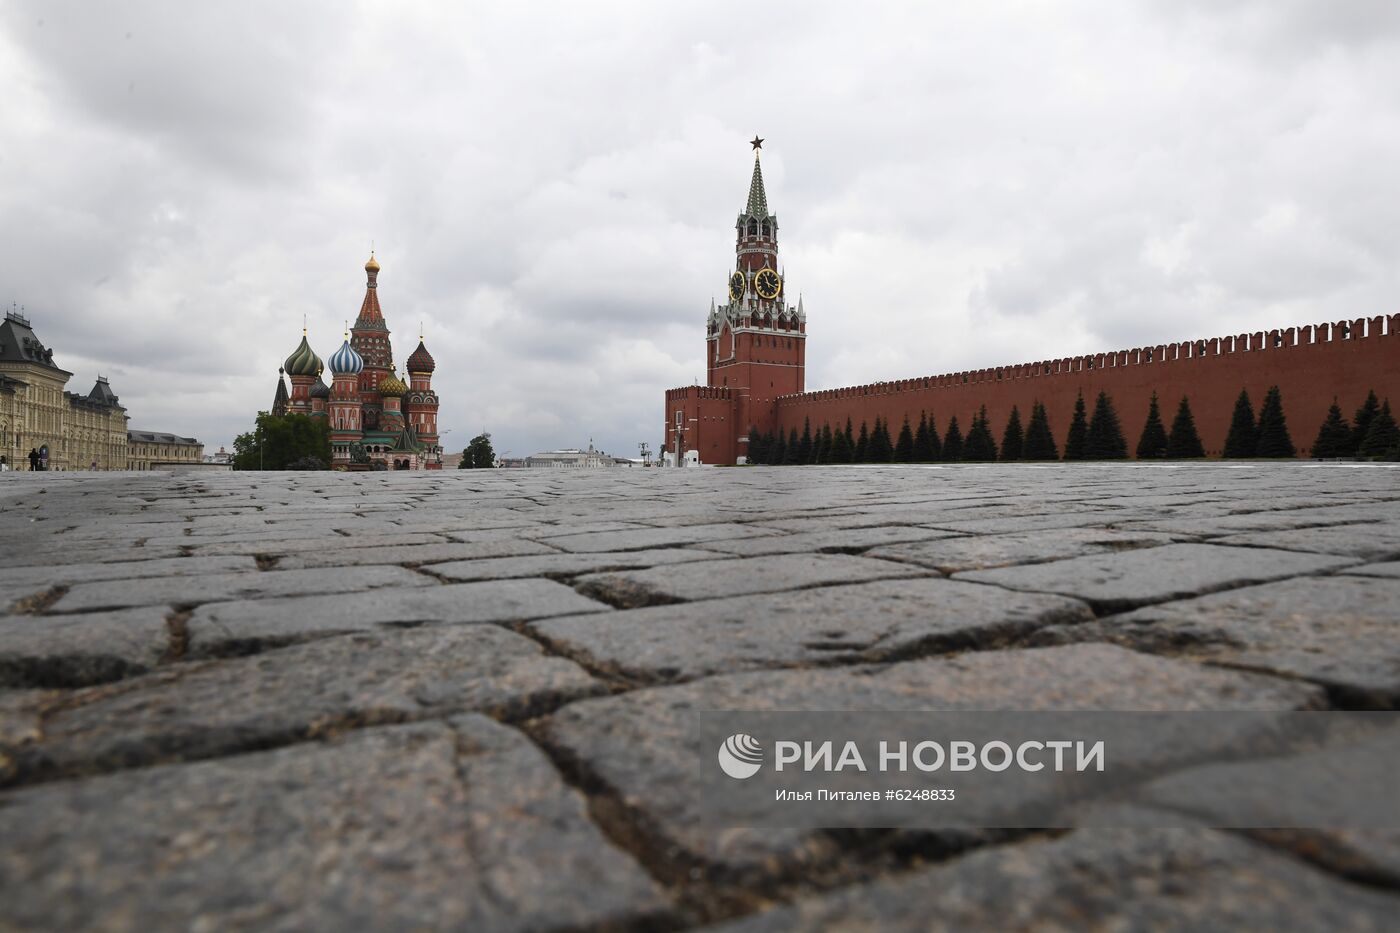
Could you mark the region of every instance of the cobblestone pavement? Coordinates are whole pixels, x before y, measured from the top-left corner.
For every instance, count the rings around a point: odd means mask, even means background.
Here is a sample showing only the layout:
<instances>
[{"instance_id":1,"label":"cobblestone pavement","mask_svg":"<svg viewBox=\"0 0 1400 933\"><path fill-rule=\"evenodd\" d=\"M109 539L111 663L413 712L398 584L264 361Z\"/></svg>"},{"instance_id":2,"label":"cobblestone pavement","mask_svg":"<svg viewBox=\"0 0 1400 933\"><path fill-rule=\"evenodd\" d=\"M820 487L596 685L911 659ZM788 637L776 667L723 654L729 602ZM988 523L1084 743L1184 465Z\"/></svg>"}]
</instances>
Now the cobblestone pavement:
<instances>
[{"instance_id":1,"label":"cobblestone pavement","mask_svg":"<svg viewBox=\"0 0 1400 933\"><path fill-rule=\"evenodd\" d=\"M677 711L698 706L927 709L943 703L992 709L1395 708L1400 704L1400 471L1384 467L1265 464L1001 466L316 474L2 474L0 502L0 929L651 929L1208 928L1389 929L1400 906L1400 832L1229 832L1209 830L717 832L695 825L678 768Z\"/></svg>"}]
</instances>

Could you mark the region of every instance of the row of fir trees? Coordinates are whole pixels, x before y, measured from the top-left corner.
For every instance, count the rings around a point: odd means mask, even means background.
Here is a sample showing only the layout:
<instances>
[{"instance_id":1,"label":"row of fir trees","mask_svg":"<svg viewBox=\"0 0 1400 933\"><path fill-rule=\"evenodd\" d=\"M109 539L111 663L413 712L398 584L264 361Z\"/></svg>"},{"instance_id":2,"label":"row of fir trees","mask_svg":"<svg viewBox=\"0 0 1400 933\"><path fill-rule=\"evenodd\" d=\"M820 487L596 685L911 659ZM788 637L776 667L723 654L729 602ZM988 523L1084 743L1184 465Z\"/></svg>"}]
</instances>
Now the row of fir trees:
<instances>
[{"instance_id":1,"label":"row of fir trees","mask_svg":"<svg viewBox=\"0 0 1400 933\"><path fill-rule=\"evenodd\" d=\"M906 418L894 438L887 420L876 417L873 428L862 422L857 432L850 419L834 429L829 423L815 430L807 418L800 435L794 426L788 433L750 431L749 463L772 465L797 464L1112 460L1129 458L1128 443L1114 405L1106 392L1099 392L1091 415L1081 394L1077 399L1062 454L1050 428L1044 405L1035 401L1025 426L1018 408L1013 406L998 445L982 405L965 434L954 415L941 438L933 418L924 412L915 426ZM1348 424L1335 401L1312 452L1315 457L1356 456L1400 458L1400 434L1387 401L1380 403L1373 392ZM1297 454L1287 428L1280 391L1276 385L1268 390L1257 416L1246 390L1240 393L1223 453L1225 457L1292 457ZM1150 399L1146 422L1133 452L1137 459L1189 459L1206 457L1187 397L1182 396L1170 427L1165 426L1155 392Z\"/></svg>"}]
</instances>

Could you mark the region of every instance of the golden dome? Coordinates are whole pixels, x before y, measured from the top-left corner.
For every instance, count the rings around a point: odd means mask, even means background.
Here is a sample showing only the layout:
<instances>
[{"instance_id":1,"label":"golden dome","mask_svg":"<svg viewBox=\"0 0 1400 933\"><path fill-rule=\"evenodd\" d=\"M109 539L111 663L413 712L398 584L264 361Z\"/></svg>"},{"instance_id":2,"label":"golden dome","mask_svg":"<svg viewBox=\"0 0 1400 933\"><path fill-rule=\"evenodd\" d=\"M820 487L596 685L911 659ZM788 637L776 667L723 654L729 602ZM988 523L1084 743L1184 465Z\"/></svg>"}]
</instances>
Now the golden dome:
<instances>
[{"instance_id":1,"label":"golden dome","mask_svg":"<svg viewBox=\"0 0 1400 933\"><path fill-rule=\"evenodd\" d=\"M408 386L393 373L381 380L377 387L378 392L381 396L392 397L401 397L408 392Z\"/></svg>"},{"instance_id":2,"label":"golden dome","mask_svg":"<svg viewBox=\"0 0 1400 933\"><path fill-rule=\"evenodd\" d=\"M365 264L365 270L368 272L376 272L380 270L380 265L375 258L372 250L371 256Z\"/></svg>"}]
</instances>

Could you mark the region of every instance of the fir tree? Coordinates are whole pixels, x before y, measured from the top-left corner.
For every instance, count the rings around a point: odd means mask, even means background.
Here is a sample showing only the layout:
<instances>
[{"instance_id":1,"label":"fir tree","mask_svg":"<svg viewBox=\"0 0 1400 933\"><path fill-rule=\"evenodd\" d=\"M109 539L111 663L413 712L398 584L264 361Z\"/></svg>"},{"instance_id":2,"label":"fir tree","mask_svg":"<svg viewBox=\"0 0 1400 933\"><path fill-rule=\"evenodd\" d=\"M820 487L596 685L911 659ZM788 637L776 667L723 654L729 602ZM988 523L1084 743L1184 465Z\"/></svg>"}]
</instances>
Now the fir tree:
<instances>
[{"instance_id":1,"label":"fir tree","mask_svg":"<svg viewBox=\"0 0 1400 933\"><path fill-rule=\"evenodd\" d=\"M1296 451L1288 432L1279 388L1276 384L1270 388L1261 407L1257 429L1256 457L1291 458L1296 456Z\"/></svg>"},{"instance_id":2,"label":"fir tree","mask_svg":"<svg viewBox=\"0 0 1400 933\"><path fill-rule=\"evenodd\" d=\"M836 464L845 464L851 461L851 450L848 436L846 430L838 429L833 434L829 457L830 462Z\"/></svg>"},{"instance_id":3,"label":"fir tree","mask_svg":"<svg viewBox=\"0 0 1400 933\"><path fill-rule=\"evenodd\" d=\"M834 444L833 432L829 423L824 423L820 436L820 440L818 444L818 462L823 463L831 463Z\"/></svg>"},{"instance_id":4,"label":"fir tree","mask_svg":"<svg viewBox=\"0 0 1400 933\"><path fill-rule=\"evenodd\" d=\"M814 453L811 429L810 418L804 418L804 428L798 445L797 464L810 464L814 462Z\"/></svg>"},{"instance_id":5,"label":"fir tree","mask_svg":"<svg viewBox=\"0 0 1400 933\"><path fill-rule=\"evenodd\" d=\"M942 459L946 461L958 461L962 459L964 440L955 415L950 420L948 429L942 443Z\"/></svg>"},{"instance_id":6,"label":"fir tree","mask_svg":"<svg viewBox=\"0 0 1400 933\"><path fill-rule=\"evenodd\" d=\"M858 437L853 449L853 462L860 463L864 463L869 462L869 435L866 424L863 420Z\"/></svg>"},{"instance_id":7,"label":"fir tree","mask_svg":"<svg viewBox=\"0 0 1400 933\"><path fill-rule=\"evenodd\" d=\"M1032 461L1059 460L1059 453L1048 420L1048 415L1042 403L1034 401L1022 451L1022 459Z\"/></svg>"},{"instance_id":8,"label":"fir tree","mask_svg":"<svg viewBox=\"0 0 1400 933\"><path fill-rule=\"evenodd\" d=\"M987 462L997 460L997 447L989 426L986 407L982 406L974 417L971 426L964 442L962 459L966 461Z\"/></svg>"},{"instance_id":9,"label":"fir tree","mask_svg":"<svg viewBox=\"0 0 1400 933\"><path fill-rule=\"evenodd\" d=\"M1344 417L1335 396L1334 400L1320 429L1310 454L1315 458L1329 458L1345 456L1349 454L1351 435L1351 427Z\"/></svg>"},{"instance_id":10,"label":"fir tree","mask_svg":"<svg viewBox=\"0 0 1400 933\"><path fill-rule=\"evenodd\" d=\"M774 437L769 447L769 456L768 463L772 465L780 465L787 462L786 444L785 438L780 429L777 429Z\"/></svg>"},{"instance_id":11,"label":"fir tree","mask_svg":"<svg viewBox=\"0 0 1400 933\"><path fill-rule=\"evenodd\" d=\"M794 426L788 434L783 463L786 465L794 465L802 463L799 437Z\"/></svg>"},{"instance_id":12,"label":"fir tree","mask_svg":"<svg viewBox=\"0 0 1400 933\"><path fill-rule=\"evenodd\" d=\"M1087 444L1088 426L1086 406L1081 391L1077 397L1071 423L1065 445L1064 460L1069 461L1085 460L1087 454Z\"/></svg>"},{"instance_id":13,"label":"fir tree","mask_svg":"<svg viewBox=\"0 0 1400 933\"><path fill-rule=\"evenodd\" d=\"M1370 423L1379 412L1380 406L1375 391L1371 390L1362 406L1357 410L1353 419L1351 438L1345 455L1356 455L1359 451L1369 430Z\"/></svg>"},{"instance_id":14,"label":"fir tree","mask_svg":"<svg viewBox=\"0 0 1400 933\"><path fill-rule=\"evenodd\" d=\"M1187 397L1183 395L1167 443L1167 457L1174 459L1201 458L1205 457L1205 452L1197 431Z\"/></svg>"},{"instance_id":15,"label":"fir tree","mask_svg":"<svg viewBox=\"0 0 1400 933\"><path fill-rule=\"evenodd\" d=\"M766 463L766 436L758 431L756 425L751 427L749 434L749 445L747 459L749 463L759 464Z\"/></svg>"},{"instance_id":16,"label":"fir tree","mask_svg":"<svg viewBox=\"0 0 1400 933\"><path fill-rule=\"evenodd\" d=\"M1154 391L1151 395L1148 414L1136 451L1136 457L1141 460L1146 459L1161 459L1167 456L1169 440L1161 419L1157 394Z\"/></svg>"},{"instance_id":17,"label":"fir tree","mask_svg":"<svg viewBox=\"0 0 1400 933\"><path fill-rule=\"evenodd\" d=\"M1018 409L1014 404L1004 430L1000 450L1000 459L1004 461L1014 461L1022 459L1025 442L1024 434Z\"/></svg>"},{"instance_id":18,"label":"fir tree","mask_svg":"<svg viewBox=\"0 0 1400 933\"><path fill-rule=\"evenodd\" d=\"M942 459L942 444L936 426L935 419L929 415L928 424L928 451L927 458L929 462L936 462Z\"/></svg>"},{"instance_id":19,"label":"fir tree","mask_svg":"<svg viewBox=\"0 0 1400 933\"><path fill-rule=\"evenodd\" d=\"M907 463L914 461L914 438L909 421L906 415L894 451L894 462Z\"/></svg>"},{"instance_id":20,"label":"fir tree","mask_svg":"<svg viewBox=\"0 0 1400 933\"><path fill-rule=\"evenodd\" d=\"M1086 442L1086 458L1094 460L1127 459L1127 444L1121 428L1121 424L1107 392L1101 390L1097 397L1095 409L1089 424Z\"/></svg>"},{"instance_id":21,"label":"fir tree","mask_svg":"<svg viewBox=\"0 0 1400 933\"><path fill-rule=\"evenodd\" d=\"M883 419L876 417L875 426L872 432L868 453L870 461L877 463L890 463L893 457L893 448L888 430L887 424Z\"/></svg>"},{"instance_id":22,"label":"fir tree","mask_svg":"<svg viewBox=\"0 0 1400 933\"><path fill-rule=\"evenodd\" d=\"M1255 456L1258 446L1258 436L1251 403L1247 390L1242 390L1236 402L1231 424L1225 443L1223 456L1227 458L1242 458Z\"/></svg>"},{"instance_id":23,"label":"fir tree","mask_svg":"<svg viewBox=\"0 0 1400 933\"><path fill-rule=\"evenodd\" d=\"M1382 404L1378 412L1371 420L1367 434L1358 450L1359 456L1371 458L1389 457L1400 444L1400 430L1392 414L1387 398Z\"/></svg>"},{"instance_id":24,"label":"fir tree","mask_svg":"<svg viewBox=\"0 0 1400 933\"><path fill-rule=\"evenodd\" d=\"M844 432L845 437L846 463L855 462L856 448L856 440L851 419L848 415Z\"/></svg>"},{"instance_id":25,"label":"fir tree","mask_svg":"<svg viewBox=\"0 0 1400 933\"><path fill-rule=\"evenodd\" d=\"M925 410L921 415L920 421L913 438L913 460L917 462L926 462L932 459L932 448L929 441L929 419Z\"/></svg>"}]
</instances>

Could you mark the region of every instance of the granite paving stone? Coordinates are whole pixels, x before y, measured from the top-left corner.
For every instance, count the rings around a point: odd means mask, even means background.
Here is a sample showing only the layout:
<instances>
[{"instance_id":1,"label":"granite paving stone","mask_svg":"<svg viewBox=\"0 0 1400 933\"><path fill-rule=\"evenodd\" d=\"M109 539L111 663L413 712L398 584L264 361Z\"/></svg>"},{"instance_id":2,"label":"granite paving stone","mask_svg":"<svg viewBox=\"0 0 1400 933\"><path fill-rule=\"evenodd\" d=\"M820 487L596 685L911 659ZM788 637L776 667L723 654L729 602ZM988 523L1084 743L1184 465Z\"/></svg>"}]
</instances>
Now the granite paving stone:
<instances>
[{"instance_id":1,"label":"granite paving stone","mask_svg":"<svg viewBox=\"0 0 1400 933\"><path fill-rule=\"evenodd\" d=\"M543 544L521 539L504 538L477 541L361 548L346 552L327 550L283 556L278 563L278 569L320 568L380 564L421 565L441 562L540 555L558 553L555 549Z\"/></svg>"},{"instance_id":2,"label":"granite paving stone","mask_svg":"<svg viewBox=\"0 0 1400 933\"><path fill-rule=\"evenodd\" d=\"M534 556L483 559L434 563L427 568L433 575L456 581L470 581L542 576L553 578L578 576L582 574L603 571L643 569L664 565L725 558L731 555L695 548L669 548L639 551L584 553L551 553Z\"/></svg>"},{"instance_id":3,"label":"granite paving stone","mask_svg":"<svg viewBox=\"0 0 1400 933\"><path fill-rule=\"evenodd\" d=\"M209 603L196 608L187 622L189 652L194 655L234 652L332 634L392 626L398 627L432 623L473 623L512 622L585 612L611 611L607 605L586 598L565 585L546 579L515 579L397 589L372 590L362 593Z\"/></svg>"},{"instance_id":4,"label":"granite paving stone","mask_svg":"<svg viewBox=\"0 0 1400 933\"><path fill-rule=\"evenodd\" d=\"M302 537L299 529L294 538L275 535L245 540L214 542L182 542L194 555L278 555L308 553L324 550L339 552L363 548L374 548L446 543L447 539L443 535L418 532L355 535L328 535L312 538Z\"/></svg>"},{"instance_id":5,"label":"granite paving stone","mask_svg":"<svg viewBox=\"0 0 1400 933\"><path fill-rule=\"evenodd\" d=\"M25 778L110 770L173 760L202 758L289 743L354 726L405 721L471 710L519 719L568 700L600 691L601 687L577 665L561 658L545 656L536 642L495 626L475 625L366 632L321 640L220 663L183 664L151 677L123 683L121 691L97 690L75 694L65 706L46 714L42 741L9 749Z\"/></svg>"},{"instance_id":6,"label":"granite paving stone","mask_svg":"<svg viewBox=\"0 0 1400 933\"><path fill-rule=\"evenodd\" d=\"M896 563L845 555L823 554L777 554L762 557L693 563L642 570L582 576L575 583L581 592L627 608L657 604L798 589L828 584L858 582L887 578L927 576L931 571Z\"/></svg>"},{"instance_id":7,"label":"granite paving stone","mask_svg":"<svg viewBox=\"0 0 1400 933\"><path fill-rule=\"evenodd\" d=\"M166 610L157 606L114 611L73 615L40 615L0 616L0 686L53 688L87 686L143 673L155 666L171 651L171 634Z\"/></svg>"},{"instance_id":8,"label":"granite paving stone","mask_svg":"<svg viewBox=\"0 0 1400 933\"><path fill-rule=\"evenodd\" d=\"M557 649L617 675L640 680L689 679L705 675L761 668L859 663L895 659L928 652L995 646L1045 625L1081 622L1094 618L1085 603L1060 596L1018 593L1000 588L933 578L866 583L636 609L598 615L557 618L531 623L530 631Z\"/></svg>"},{"instance_id":9,"label":"granite paving stone","mask_svg":"<svg viewBox=\"0 0 1400 933\"><path fill-rule=\"evenodd\" d=\"M549 543L563 550L580 553L637 550L761 536L776 533L770 530L732 523L687 525L633 530L564 535L551 538Z\"/></svg>"},{"instance_id":10,"label":"granite paving stone","mask_svg":"<svg viewBox=\"0 0 1400 933\"><path fill-rule=\"evenodd\" d=\"M707 547L739 556L753 556L786 553L858 553L877 546L902 542L921 541L952 537L956 533L905 525L880 526L798 533L780 536L709 542Z\"/></svg>"},{"instance_id":11,"label":"granite paving stone","mask_svg":"<svg viewBox=\"0 0 1400 933\"><path fill-rule=\"evenodd\" d=\"M1021 590L1059 593L1084 599L1101 611L1116 611L1246 584L1335 570L1356 563L1354 559L1259 548L1231 548L1201 544L1175 544L1149 549L1080 557L1047 563L959 573L957 579L989 583Z\"/></svg>"},{"instance_id":12,"label":"granite paving stone","mask_svg":"<svg viewBox=\"0 0 1400 933\"><path fill-rule=\"evenodd\" d=\"M1214 539L1213 544L1266 547L1351 556L1379 562L1400 557L1400 523L1368 522L1358 524L1338 525L1236 535Z\"/></svg>"},{"instance_id":13,"label":"granite paving stone","mask_svg":"<svg viewBox=\"0 0 1400 933\"><path fill-rule=\"evenodd\" d=\"M33 929L219 929L236 928L396 930L419 928L520 931L660 921L668 902L638 864L610 843L589 820L584 802L522 735L479 715L444 722L369 729L317 743L181 766L166 766L28 789L0 796L0 897L7 925Z\"/></svg>"},{"instance_id":14,"label":"granite paving stone","mask_svg":"<svg viewBox=\"0 0 1400 933\"><path fill-rule=\"evenodd\" d=\"M293 594L354 592L386 587L404 588L433 585L431 579L404 568L389 566L368 566L349 573L328 569L209 574L80 584L71 588L50 609L54 612L74 612L162 604L193 604L233 599L249 599Z\"/></svg>"},{"instance_id":15,"label":"granite paving stone","mask_svg":"<svg viewBox=\"0 0 1400 933\"><path fill-rule=\"evenodd\" d=\"M181 557L147 560L133 560L104 563L60 563L37 567L8 567L0 570L0 602L7 604L20 597L53 586L70 586L80 583L177 576L202 575L256 570L256 564L252 556L219 556L215 557Z\"/></svg>"},{"instance_id":16,"label":"granite paving stone","mask_svg":"<svg viewBox=\"0 0 1400 933\"><path fill-rule=\"evenodd\" d=\"M1216 930L1379 931L1391 928L1400 899L1331 877L1238 838L1210 830L1081 830L1059 839L992 848L934 868L797 902L711 930L733 933L846 930L914 931L1009 930Z\"/></svg>"},{"instance_id":17,"label":"granite paving stone","mask_svg":"<svg viewBox=\"0 0 1400 933\"><path fill-rule=\"evenodd\" d=\"M1348 706L1400 709L1400 580L1352 576L1285 580L1141 609L1086 626L1046 634L1051 638L1104 638L1147 650L1179 654L1196 659L1306 679L1340 692Z\"/></svg>"},{"instance_id":18,"label":"granite paving stone","mask_svg":"<svg viewBox=\"0 0 1400 933\"><path fill-rule=\"evenodd\" d=\"M1400 561L1389 561L1348 568L1345 572L1349 574L1394 578L1400 578Z\"/></svg>"},{"instance_id":19,"label":"granite paving stone","mask_svg":"<svg viewBox=\"0 0 1400 933\"><path fill-rule=\"evenodd\" d=\"M827 836L803 829L708 830L701 815L706 779L694 763L711 760L713 749L699 747L700 737L685 725L694 710L1096 710L1232 710L1277 711L1314 708L1322 704L1322 692L1307 685L1144 655L1104 645L1080 645L1058 648L975 652L953 657L898 663L877 671L861 668L766 671L709 677L681 685L645 688L612 697L581 701L562 708L549 719L545 739L611 789L664 837L664 843L700 860L721 877L749 878L775 871L775 867L831 858L834 844ZM1161 737L1143 737L1152 747L1140 754L1164 761L1193 752L1189 737L1177 736L1180 748ZM752 817L737 799L723 815L732 826L741 827Z\"/></svg>"},{"instance_id":20,"label":"granite paving stone","mask_svg":"<svg viewBox=\"0 0 1400 933\"><path fill-rule=\"evenodd\" d=\"M933 568L948 574L964 571L1043 562L1081 556L1158 546L1179 540L1172 535L1150 532L1128 532L1105 529L1065 528L1020 534L972 535L879 547L866 552L865 556L911 563Z\"/></svg>"}]
</instances>

